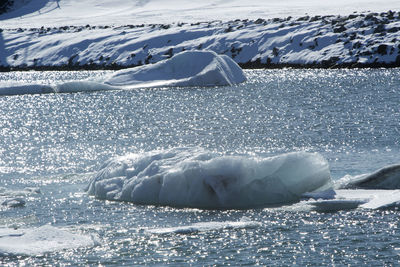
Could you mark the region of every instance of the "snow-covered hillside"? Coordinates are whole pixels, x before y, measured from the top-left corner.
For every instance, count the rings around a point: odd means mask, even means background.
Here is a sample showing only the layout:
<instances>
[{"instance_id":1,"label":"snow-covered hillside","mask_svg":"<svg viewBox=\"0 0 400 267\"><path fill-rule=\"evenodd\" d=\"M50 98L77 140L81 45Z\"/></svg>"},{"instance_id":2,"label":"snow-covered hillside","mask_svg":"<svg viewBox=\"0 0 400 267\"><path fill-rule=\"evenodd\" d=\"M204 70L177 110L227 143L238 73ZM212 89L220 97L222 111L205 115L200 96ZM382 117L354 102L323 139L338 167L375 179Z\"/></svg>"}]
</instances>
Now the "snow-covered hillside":
<instances>
[{"instance_id":1,"label":"snow-covered hillside","mask_svg":"<svg viewBox=\"0 0 400 267\"><path fill-rule=\"evenodd\" d=\"M211 0L189 2L178 0L171 1L151 0L147 1L73 0L39 0L29 2L20 8L0 16L0 64L3 70L31 68L54 68L69 69L92 68L118 68L142 65L157 62L184 50L208 50L227 55L244 67L275 67L279 66L320 67L400 66L400 1L383 1L379 4L364 0L352 1L351 5L344 1L337 1L333 4L314 0L262 1L250 0L244 4L240 1L232 0L221 1ZM312 15L301 15L307 12L309 14L342 14L332 16ZM352 13L352 10L364 11L372 8L373 12ZM276 14L280 18L270 18ZM387 12L374 12L383 9ZM293 13L294 17L286 16Z\"/></svg>"},{"instance_id":2,"label":"snow-covered hillside","mask_svg":"<svg viewBox=\"0 0 400 267\"><path fill-rule=\"evenodd\" d=\"M18 8L13 12L0 16L0 24L2 28L9 27L16 28L39 27L56 27L68 25L83 26L87 24L99 26L100 25L151 24L168 24L176 22L183 22L190 23L204 21L220 20L225 21L239 19L248 19L255 20L259 18L267 19L276 18L293 17L323 15L348 15L354 12L382 12L390 10L400 11L400 0L338 0L334 1L322 0L201 0L14 0ZM21 8L21 2L25 3Z\"/></svg>"}]
</instances>

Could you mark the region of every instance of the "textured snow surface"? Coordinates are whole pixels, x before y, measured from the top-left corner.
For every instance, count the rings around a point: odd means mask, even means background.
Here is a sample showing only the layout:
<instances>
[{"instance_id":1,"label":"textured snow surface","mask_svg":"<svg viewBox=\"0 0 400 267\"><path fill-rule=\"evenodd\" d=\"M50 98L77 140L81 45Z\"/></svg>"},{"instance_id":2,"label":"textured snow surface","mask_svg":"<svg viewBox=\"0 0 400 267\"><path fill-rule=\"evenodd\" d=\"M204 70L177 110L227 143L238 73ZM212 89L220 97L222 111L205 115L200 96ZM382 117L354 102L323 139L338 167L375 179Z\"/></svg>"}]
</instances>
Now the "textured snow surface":
<instances>
[{"instance_id":1,"label":"textured snow surface","mask_svg":"<svg viewBox=\"0 0 400 267\"><path fill-rule=\"evenodd\" d=\"M158 62L186 50L206 50L225 55L246 67L284 66L289 65L333 67L331 66L357 66L400 65L400 39L399 35L400 23L400 12L386 12L381 14L376 13L350 14L346 16L306 16L298 18L260 19L254 20L214 21L197 23L147 24L130 24L128 20L123 25L115 26L104 25L100 26L71 26L4 29L0 35L0 66L9 68L16 67L22 68L61 67L65 69L94 68L116 68L138 66Z\"/></svg>"},{"instance_id":2,"label":"textured snow surface","mask_svg":"<svg viewBox=\"0 0 400 267\"><path fill-rule=\"evenodd\" d=\"M0 256L9 255L40 255L47 252L51 252L59 250L90 246L94 246L97 242L90 236L72 233L49 225L45 225L37 228L19 229L16 230L8 228L0 228Z\"/></svg>"},{"instance_id":3,"label":"textured snow surface","mask_svg":"<svg viewBox=\"0 0 400 267\"><path fill-rule=\"evenodd\" d=\"M164 60L155 64L148 65L119 71L111 75L106 81L107 84L114 86L148 86L214 86L231 85L243 82L246 80L245 76L241 68L230 58L224 55L220 56L211 51L186 51L178 54L169 59Z\"/></svg>"},{"instance_id":4,"label":"textured snow surface","mask_svg":"<svg viewBox=\"0 0 400 267\"><path fill-rule=\"evenodd\" d=\"M249 0L245 1L235 0L204 0L200 1L174 0L167 1L163 0L77 0L15 0L19 7L21 2L26 2L23 6L8 14L0 16L0 20L6 20L2 24L9 27L29 27L79 25L99 25L124 24L128 23L137 24L210 21L217 20L270 18L280 17L312 15L346 15L356 11L362 12L373 11L377 12L400 9L400 2L396 0L383 0L379 1L363 0L339 0L335 1L307 0L270 0L266 1L260 0Z\"/></svg>"},{"instance_id":5,"label":"textured snow surface","mask_svg":"<svg viewBox=\"0 0 400 267\"><path fill-rule=\"evenodd\" d=\"M88 193L102 199L128 201L140 204L165 205L184 207L217 208L250 208L260 206L286 203L299 200L300 196L304 193L316 190L324 186L329 186L331 181L328 163L320 154L300 152L285 154L274 157L234 156L220 155L198 148L175 148L168 150L147 152L127 155L109 160L91 180L87 189Z\"/></svg>"}]
</instances>

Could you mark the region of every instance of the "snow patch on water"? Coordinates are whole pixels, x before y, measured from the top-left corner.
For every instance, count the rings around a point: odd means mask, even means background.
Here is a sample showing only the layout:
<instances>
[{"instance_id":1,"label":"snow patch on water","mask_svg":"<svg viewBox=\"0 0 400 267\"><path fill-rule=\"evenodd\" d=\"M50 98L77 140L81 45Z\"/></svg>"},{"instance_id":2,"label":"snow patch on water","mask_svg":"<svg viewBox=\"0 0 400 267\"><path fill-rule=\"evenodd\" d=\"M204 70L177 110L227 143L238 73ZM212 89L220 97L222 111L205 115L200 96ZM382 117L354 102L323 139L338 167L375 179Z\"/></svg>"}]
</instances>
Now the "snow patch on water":
<instances>
[{"instance_id":1,"label":"snow patch on water","mask_svg":"<svg viewBox=\"0 0 400 267\"><path fill-rule=\"evenodd\" d=\"M268 205L273 205L291 202L299 200L302 194L317 190L324 186L330 186L331 181L328 163L322 156L316 153L296 152L273 157L259 157L243 155L239 156L231 156L214 153L198 148L174 148L174 149L131 154L125 156L114 158L106 162L99 172L92 178L87 188L88 193L100 199L127 201L139 204L158 205L166 205L182 207L213 208L251 208Z\"/></svg>"},{"instance_id":2,"label":"snow patch on water","mask_svg":"<svg viewBox=\"0 0 400 267\"><path fill-rule=\"evenodd\" d=\"M0 228L0 256L15 255L40 255L47 252L51 252L66 249L93 246L97 244L97 242L94 237L90 236L73 233L49 225L45 225L37 228L21 229Z\"/></svg>"}]
</instances>

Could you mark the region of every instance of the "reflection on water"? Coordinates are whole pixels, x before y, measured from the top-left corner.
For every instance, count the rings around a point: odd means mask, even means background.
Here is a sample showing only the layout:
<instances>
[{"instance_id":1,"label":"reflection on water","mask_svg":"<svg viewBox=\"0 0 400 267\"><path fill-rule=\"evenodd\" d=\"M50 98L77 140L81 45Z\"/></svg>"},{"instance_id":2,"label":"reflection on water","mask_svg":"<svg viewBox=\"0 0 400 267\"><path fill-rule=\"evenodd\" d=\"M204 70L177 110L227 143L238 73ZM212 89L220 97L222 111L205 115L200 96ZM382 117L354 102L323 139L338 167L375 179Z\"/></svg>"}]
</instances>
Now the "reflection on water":
<instances>
[{"instance_id":1,"label":"reflection on water","mask_svg":"<svg viewBox=\"0 0 400 267\"><path fill-rule=\"evenodd\" d=\"M100 245L57 252L41 257L3 257L0 262L26 264L108 264L149 265L170 263L178 265L190 262L196 265L229 264L292 264L305 265L370 263L375 264L392 264L399 261L398 210L375 211L357 210L334 213L319 213L284 207L277 209L211 211L135 205L123 202L111 203L90 198L83 191L91 175L110 157L129 153L184 146L198 146L213 151L229 154L255 154L266 156L301 150L321 153L329 162L333 178L369 172L399 161L400 99L400 69L378 70L287 70L247 70L247 83L231 87L201 88L165 88L65 94L5 96L0 98L0 186L8 190L20 190L26 187L39 187L41 193L26 196L26 207L15 209L0 206L2 225L21 227L34 227L49 223L75 233L94 234L100 238ZM33 72L0 74L0 84L42 83L88 79L97 80L109 72ZM220 227L183 234L179 233L158 234L147 230L176 227L191 227L197 223L212 222L237 222L245 220L257 223L255 227Z\"/></svg>"}]
</instances>

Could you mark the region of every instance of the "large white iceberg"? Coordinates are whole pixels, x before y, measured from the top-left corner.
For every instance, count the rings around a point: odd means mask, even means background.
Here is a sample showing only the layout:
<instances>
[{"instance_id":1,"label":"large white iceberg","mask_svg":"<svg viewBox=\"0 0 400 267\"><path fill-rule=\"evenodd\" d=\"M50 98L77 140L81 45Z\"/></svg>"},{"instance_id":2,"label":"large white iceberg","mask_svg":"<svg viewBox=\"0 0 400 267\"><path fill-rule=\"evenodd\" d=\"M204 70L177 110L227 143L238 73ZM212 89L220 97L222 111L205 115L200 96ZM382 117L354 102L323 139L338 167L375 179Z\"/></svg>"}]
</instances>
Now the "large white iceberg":
<instances>
[{"instance_id":1,"label":"large white iceberg","mask_svg":"<svg viewBox=\"0 0 400 267\"><path fill-rule=\"evenodd\" d=\"M225 55L219 55L211 51L185 51L175 55L169 59L164 60L157 63L118 71L114 73L106 80L106 84L114 86L124 86L145 87L166 86L220 86L237 84L245 81L246 79L242 69L232 59Z\"/></svg>"},{"instance_id":2,"label":"large white iceberg","mask_svg":"<svg viewBox=\"0 0 400 267\"><path fill-rule=\"evenodd\" d=\"M328 163L321 155L314 153L298 152L272 157L236 156L221 155L209 152L199 148L175 148L169 150L132 154L109 160L91 180L87 189L88 193L100 199L127 201L139 204L166 205L182 207L213 208L249 208L286 203L300 200L301 194L316 190L331 183Z\"/></svg>"}]
</instances>

